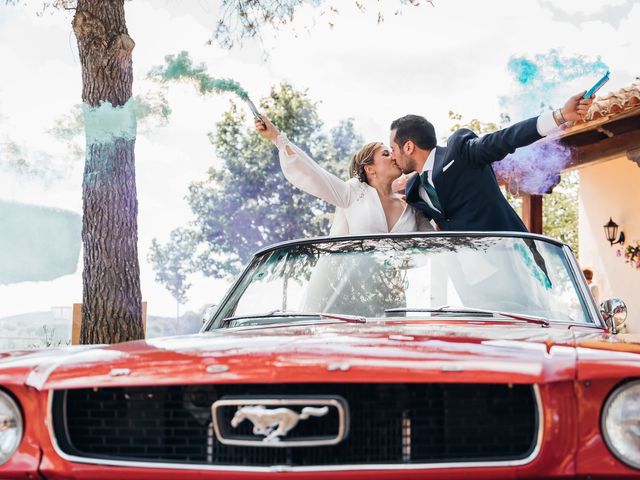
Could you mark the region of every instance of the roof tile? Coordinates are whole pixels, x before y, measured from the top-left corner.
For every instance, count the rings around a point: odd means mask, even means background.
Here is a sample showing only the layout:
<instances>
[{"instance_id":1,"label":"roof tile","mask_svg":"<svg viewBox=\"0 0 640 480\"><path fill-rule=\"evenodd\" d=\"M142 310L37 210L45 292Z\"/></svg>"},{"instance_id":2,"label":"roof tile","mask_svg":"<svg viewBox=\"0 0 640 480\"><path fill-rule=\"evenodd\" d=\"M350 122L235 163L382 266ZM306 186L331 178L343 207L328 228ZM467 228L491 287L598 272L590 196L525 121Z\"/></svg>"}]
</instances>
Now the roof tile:
<instances>
[{"instance_id":1,"label":"roof tile","mask_svg":"<svg viewBox=\"0 0 640 480\"><path fill-rule=\"evenodd\" d=\"M590 108L582 123L587 123L590 121L595 120L601 117L617 114L640 104L640 82L635 82L630 85L622 88L614 92L611 92L601 97L597 97Z\"/></svg>"}]
</instances>

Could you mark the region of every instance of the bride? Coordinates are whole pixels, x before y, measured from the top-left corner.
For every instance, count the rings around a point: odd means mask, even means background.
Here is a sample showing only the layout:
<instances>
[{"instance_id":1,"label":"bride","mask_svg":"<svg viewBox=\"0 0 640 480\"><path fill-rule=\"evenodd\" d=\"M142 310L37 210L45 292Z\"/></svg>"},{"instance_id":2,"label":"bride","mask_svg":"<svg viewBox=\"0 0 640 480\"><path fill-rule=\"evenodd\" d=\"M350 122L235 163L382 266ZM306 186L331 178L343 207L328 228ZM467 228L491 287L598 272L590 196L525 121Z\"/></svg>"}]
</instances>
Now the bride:
<instances>
[{"instance_id":1,"label":"bride","mask_svg":"<svg viewBox=\"0 0 640 480\"><path fill-rule=\"evenodd\" d=\"M433 230L432 225L423 214L406 203L402 196L392 191L392 182L401 176L401 170L392 158L390 149L378 142L368 143L352 156L350 167L350 179L345 182L321 167L303 151L288 140L263 114L262 121L255 119L256 126L260 134L273 142L278 149L282 171L289 182L300 189L337 207L330 233L333 236L355 234L412 232Z\"/></svg>"},{"instance_id":2,"label":"bride","mask_svg":"<svg viewBox=\"0 0 640 480\"><path fill-rule=\"evenodd\" d=\"M256 119L256 127L262 136L272 141L278 149L281 168L288 181L296 187L333 205L336 209L330 235L337 236L356 234L411 232L433 230L432 226L423 214L406 203L400 194L392 192L392 183L403 173L392 158L390 149L378 142L368 143L352 156L349 170L351 179L344 181L322 168L302 150L288 140L265 116L261 116L263 123ZM393 279L401 278L401 272L371 257L363 259L358 256L331 255L318 257L299 305L301 311L337 312L371 316L382 316L385 309L407 305L403 289L398 289Z\"/></svg>"}]
</instances>

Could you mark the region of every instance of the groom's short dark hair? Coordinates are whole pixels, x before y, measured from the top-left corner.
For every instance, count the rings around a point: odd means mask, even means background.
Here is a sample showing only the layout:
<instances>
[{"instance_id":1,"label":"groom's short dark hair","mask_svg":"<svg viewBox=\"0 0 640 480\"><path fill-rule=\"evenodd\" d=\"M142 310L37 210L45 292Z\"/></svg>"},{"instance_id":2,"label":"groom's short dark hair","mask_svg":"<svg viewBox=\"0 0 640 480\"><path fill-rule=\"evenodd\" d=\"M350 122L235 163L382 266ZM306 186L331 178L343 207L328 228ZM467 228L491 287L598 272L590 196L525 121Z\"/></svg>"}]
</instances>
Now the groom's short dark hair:
<instances>
[{"instance_id":1,"label":"groom's short dark hair","mask_svg":"<svg viewBox=\"0 0 640 480\"><path fill-rule=\"evenodd\" d=\"M426 150L432 150L437 145L437 141L434 126L422 116L414 115L406 115L393 121L390 128L392 130L396 130L395 139L396 143L402 148L407 141L411 141L420 148Z\"/></svg>"}]
</instances>

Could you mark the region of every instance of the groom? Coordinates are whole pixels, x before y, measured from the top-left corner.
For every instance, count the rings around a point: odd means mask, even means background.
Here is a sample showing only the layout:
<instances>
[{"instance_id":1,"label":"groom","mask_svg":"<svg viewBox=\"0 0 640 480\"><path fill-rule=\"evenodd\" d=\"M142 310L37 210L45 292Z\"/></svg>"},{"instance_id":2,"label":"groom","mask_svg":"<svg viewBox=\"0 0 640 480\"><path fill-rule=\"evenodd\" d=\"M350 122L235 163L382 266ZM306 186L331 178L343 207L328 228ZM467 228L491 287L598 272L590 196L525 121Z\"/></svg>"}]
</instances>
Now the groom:
<instances>
[{"instance_id":1,"label":"groom","mask_svg":"<svg viewBox=\"0 0 640 480\"><path fill-rule=\"evenodd\" d=\"M443 231L527 231L521 219L509 204L501 192L491 164L502 159L517 148L526 146L546 136L563 123L582 119L593 101L593 98L583 99L583 92L570 98L561 109L522 121L502 130L479 137L469 129L459 129L449 137L446 147L438 147L434 126L423 117L415 115L407 115L392 122L390 142L394 159L405 174L419 172L408 179L406 187L407 202L423 212L427 217L434 220Z\"/></svg>"}]
</instances>

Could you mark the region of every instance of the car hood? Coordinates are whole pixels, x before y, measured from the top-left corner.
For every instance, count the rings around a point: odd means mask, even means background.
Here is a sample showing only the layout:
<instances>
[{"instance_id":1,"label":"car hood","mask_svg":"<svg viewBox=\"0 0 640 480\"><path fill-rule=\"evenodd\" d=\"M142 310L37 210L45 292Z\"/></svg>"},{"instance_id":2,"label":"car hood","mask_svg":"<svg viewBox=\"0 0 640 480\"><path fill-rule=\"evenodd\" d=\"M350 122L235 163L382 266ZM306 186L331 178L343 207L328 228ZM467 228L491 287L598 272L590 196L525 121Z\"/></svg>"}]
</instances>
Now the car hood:
<instances>
[{"instance_id":1,"label":"car hood","mask_svg":"<svg viewBox=\"0 0 640 480\"><path fill-rule=\"evenodd\" d=\"M83 388L91 386L161 385L211 383L361 382L375 380L381 382L422 382L426 381L540 383L575 378L576 350L576 337L592 338L598 334L562 328L542 328L536 325L506 324L493 325L453 322L446 324L386 322L366 325L342 323L276 326L220 330L209 333L149 340L77 350L45 357L31 370L26 379L26 384L39 389ZM0 361L0 372L4 362Z\"/></svg>"},{"instance_id":2,"label":"car hood","mask_svg":"<svg viewBox=\"0 0 640 480\"><path fill-rule=\"evenodd\" d=\"M38 349L31 349L0 352L0 384L15 383L16 378L25 377L35 370L44 366L57 365L69 357L79 352L101 347L96 345L83 345L70 347Z\"/></svg>"}]
</instances>

